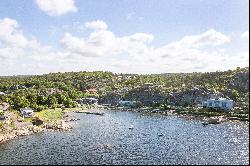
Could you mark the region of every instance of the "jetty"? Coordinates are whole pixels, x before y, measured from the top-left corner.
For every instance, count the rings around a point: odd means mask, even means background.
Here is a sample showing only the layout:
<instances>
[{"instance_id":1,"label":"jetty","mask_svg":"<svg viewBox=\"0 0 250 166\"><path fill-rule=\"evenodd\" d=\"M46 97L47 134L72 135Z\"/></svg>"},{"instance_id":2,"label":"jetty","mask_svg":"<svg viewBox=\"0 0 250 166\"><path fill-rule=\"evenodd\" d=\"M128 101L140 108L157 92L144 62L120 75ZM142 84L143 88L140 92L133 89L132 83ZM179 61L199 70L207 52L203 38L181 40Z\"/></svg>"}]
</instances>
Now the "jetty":
<instances>
[{"instance_id":1,"label":"jetty","mask_svg":"<svg viewBox=\"0 0 250 166\"><path fill-rule=\"evenodd\" d=\"M103 116L105 114L101 112L97 112L87 111L79 110L77 111L73 111L76 113L81 113L90 114L99 115Z\"/></svg>"}]
</instances>

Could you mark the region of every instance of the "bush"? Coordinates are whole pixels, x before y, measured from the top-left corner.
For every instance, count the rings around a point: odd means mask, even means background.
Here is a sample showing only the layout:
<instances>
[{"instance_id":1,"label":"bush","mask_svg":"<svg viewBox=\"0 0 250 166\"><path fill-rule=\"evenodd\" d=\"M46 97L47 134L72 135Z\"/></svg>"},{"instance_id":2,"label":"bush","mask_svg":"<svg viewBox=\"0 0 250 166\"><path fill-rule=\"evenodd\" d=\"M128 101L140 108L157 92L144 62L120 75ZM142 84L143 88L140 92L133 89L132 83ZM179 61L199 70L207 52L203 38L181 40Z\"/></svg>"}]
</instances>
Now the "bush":
<instances>
[{"instance_id":1,"label":"bush","mask_svg":"<svg viewBox=\"0 0 250 166\"><path fill-rule=\"evenodd\" d=\"M164 110L171 110L171 106L169 105L165 105L163 106Z\"/></svg>"},{"instance_id":2,"label":"bush","mask_svg":"<svg viewBox=\"0 0 250 166\"><path fill-rule=\"evenodd\" d=\"M36 111L39 112L45 109L45 107L41 105L39 105L38 107L37 105Z\"/></svg>"}]
</instances>

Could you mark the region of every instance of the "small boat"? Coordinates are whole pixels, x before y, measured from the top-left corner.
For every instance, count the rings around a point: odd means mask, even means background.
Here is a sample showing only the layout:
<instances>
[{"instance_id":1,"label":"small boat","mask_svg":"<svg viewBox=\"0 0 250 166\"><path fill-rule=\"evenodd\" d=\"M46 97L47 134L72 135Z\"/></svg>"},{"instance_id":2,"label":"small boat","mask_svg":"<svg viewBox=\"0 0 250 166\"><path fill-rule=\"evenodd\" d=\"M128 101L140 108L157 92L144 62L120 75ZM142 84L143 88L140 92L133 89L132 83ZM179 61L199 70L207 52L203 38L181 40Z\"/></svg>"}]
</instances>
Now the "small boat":
<instances>
[{"instance_id":1,"label":"small boat","mask_svg":"<svg viewBox=\"0 0 250 166\"><path fill-rule=\"evenodd\" d=\"M133 129L134 128L132 124L129 128L129 129Z\"/></svg>"},{"instance_id":2,"label":"small boat","mask_svg":"<svg viewBox=\"0 0 250 166\"><path fill-rule=\"evenodd\" d=\"M204 125L204 126L209 124L209 122L208 121L204 121L203 123L202 121L202 125Z\"/></svg>"},{"instance_id":3,"label":"small boat","mask_svg":"<svg viewBox=\"0 0 250 166\"><path fill-rule=\"evenodd\" d=\"M161 133L157 135L160 137L164 135Z\"/></svg>"}]
</instances>

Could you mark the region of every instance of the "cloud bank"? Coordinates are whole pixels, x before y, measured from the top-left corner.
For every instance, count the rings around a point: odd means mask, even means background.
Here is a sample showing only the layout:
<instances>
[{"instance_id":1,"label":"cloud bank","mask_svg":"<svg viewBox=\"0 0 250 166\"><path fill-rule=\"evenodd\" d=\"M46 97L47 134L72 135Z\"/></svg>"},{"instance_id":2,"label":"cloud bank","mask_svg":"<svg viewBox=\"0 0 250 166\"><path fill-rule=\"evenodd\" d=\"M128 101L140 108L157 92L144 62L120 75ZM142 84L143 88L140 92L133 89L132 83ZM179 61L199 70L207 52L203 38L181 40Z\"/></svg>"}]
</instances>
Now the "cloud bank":
<instances>
[{"instance_id":1,"label":"cloud bank","mask_svg":"<svg viewBox=\"0 0 250 166\"><path fill-rule=\"evenodd\" d=\"M78 71L87 71L100 70L124 73L153 73L176 72L200 72L222 70L232 69L232 68L249 66L249 51L243 50L233 54L226 47L228 43L232 42L231 37L213 29L209 29L200 34L190 35L184 36L178 40L155 47L152 43L155 39L153 34L139 32L130 35L118 36L113 32L108 29L108 25L103 21L99 20L84 23L85 28L92 30L87 37L76 36L69 32L65 32L61 39L57 41L62 47L56 48L46 45L41 45L39 41L35 38L30 38L24 35L19 24L16 20L8 18L0 19L0 75L4 74L7 70L11 73L30 74L39 74L51 72Z\"/></svg>"}]
</instances>

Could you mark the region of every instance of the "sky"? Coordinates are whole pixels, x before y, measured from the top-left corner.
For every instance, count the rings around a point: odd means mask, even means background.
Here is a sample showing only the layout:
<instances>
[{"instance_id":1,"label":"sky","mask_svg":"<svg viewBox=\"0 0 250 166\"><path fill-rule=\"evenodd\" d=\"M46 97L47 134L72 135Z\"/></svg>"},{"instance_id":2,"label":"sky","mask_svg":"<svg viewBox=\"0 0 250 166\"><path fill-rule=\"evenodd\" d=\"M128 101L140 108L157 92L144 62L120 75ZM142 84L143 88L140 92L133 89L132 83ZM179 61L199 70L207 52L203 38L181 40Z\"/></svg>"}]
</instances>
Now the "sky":
<instances>
[{"instance_id":1,"label":"sky","mask_svg":"<svg viewBox=\"0 0 250 166\"><path fill-rule=\"evenodd\" d=\"M249 0L118 0L4 0L0 0L0 75L25 75L44 74L52 72L91 71L110 71L116 73L135 73L140 74L190 72L204 72L223 71L240 67L249 67Z\"/></svg>"}]
</instances>

